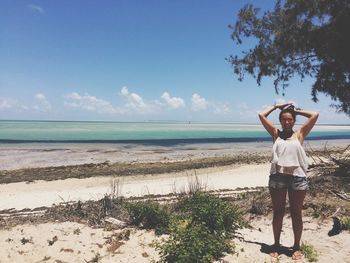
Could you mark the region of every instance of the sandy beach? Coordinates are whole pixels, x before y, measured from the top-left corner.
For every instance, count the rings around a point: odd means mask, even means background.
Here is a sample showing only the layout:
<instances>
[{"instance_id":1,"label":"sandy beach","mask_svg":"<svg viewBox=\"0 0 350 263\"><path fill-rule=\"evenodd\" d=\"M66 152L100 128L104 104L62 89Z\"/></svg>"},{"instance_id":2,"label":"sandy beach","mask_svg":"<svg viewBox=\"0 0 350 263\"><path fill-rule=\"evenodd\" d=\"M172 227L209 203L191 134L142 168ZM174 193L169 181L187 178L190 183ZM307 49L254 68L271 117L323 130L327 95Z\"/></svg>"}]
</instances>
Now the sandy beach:
<instances>
[{"instance_id":1,"label":"sandy beach","mask_svg":"<svg viewBox=\"0 0 350 263\"><path fill-rule=\"evenodd\" d=\"M82 224L71 222L64 223L50 223L35 225L23 225L7 230L0 230L0 245L1 262L88 262L98 256L100 262L116 262L121 263L136 262L145 263L159 260L158 252L154 246L155 242L159 241L166 236L156 236L153 231L140 230L131 228L129 240L122 240L115 251L111 243L114 237L129 229L108 231L100 228L95 229ZM237 253L225 256L220 262L240 262L249 263L272 262L270 257L263 249L272 242L271 225L269 218L262 218L252 221L252 228L239 231L238 237L232 240L236 247ZM313 219L305 218L303 241L308 244L312 244L319 253L318 262L350 262L350 248L349 233L344 232L332 237L328 237L327 233L331 227L331 222L327 221L319 224L315 223ZM282 243L286 246L292 245L292 231L290 218L286 218L282 235ZM288 255L282 254L278 262L308 262L306 259L294 261ZM48 241L58 240L50 246ZM24 240L29 241L23 244Z\"/></svg>"},{"instance_id":2,"label":"sandy beach","mask_svg":"<svg viewBox=\"0 0 350 263\"><path fill-rule=\"evenodd\" d=\"M199 168L194 168L176 172L149 174L135 174L128 176L93 176L81 179L73 178L62 180L37 180L0 184L0 219L22 209L32 209L67 202L99 200L113 191L113 185L117 184L118 195L127 198L148 195L167 195L185 190L192 181L197 180L209 191L241 191L245 189L257 187L266 187L268 179L269 163L266 158L262 163L243 161L237 163ZM152 232L129 227L130 233L130 240L122 240L117 246L112 242L114 237L127 229L115 230L89 227L85 224L74 222L45 222L47 223L18 225L0 229L0 262L149 262L154 262L160 258L153 244L161 239ZM160 163L164 165L189 160L224 158L238 156L249 159L249 155L269 156L271 144L266 142L254 143L180 145L174 147L118 145L69 145L20 145L15 147L11 145L0 145L0 171L9 171L14 175L19 171L40 171L35 169L49 168L54 170L62 166L108 163L121 163L129 165L148 163ZM236 254L227 255L219 262L270 262L270 257L263 248L272 243L271 217L250 217L251 228L242 229L236 238L232 240L236 247ZM318 262L350 262L350 243L349 232L344 232L330 238L327 234L332 227L331 217L321 221L308 217L305 220L303 241L315 247L319 254ZM292 245L292 234L290 218L286 218L282 238L283 245L288 246ZM306 144L306 149L322 150L327 142L313 141ZM345 142L340 140L327 143L329 148L341 148ZM282 255L278 262L292 262L290 255ZM297 262L307 262L305 258Z\"/></svg>"},{"instance_id":3,"label":"sandy beach","mask_svg":"<svg viewBox=\"0 0 350 263\"><path fill-rule=\"evenodd\" d=\"M236 167L227 167L202 169L192 170L179 173L152 175L142 175L122 177L111 177L107 178L95 177L83 179L71 179L52 181L38 181L30 183L25 182L0 185L0 200L6 200L6 202L0 202L0 210L13 208L18 209L41 207L42 206L50 206L61 202L78 201L99 200L106 194L110 194L112 181L117 179L120 189L119 195L126 197L149 195L165 195L185 189L196 175L203 185L205 185L207 190L233 189L238 188L265 186L268 179L268 173L261 174L261 171L268 170L269 164L262 165L248 165Z\"/></svg>"}]
</instances>

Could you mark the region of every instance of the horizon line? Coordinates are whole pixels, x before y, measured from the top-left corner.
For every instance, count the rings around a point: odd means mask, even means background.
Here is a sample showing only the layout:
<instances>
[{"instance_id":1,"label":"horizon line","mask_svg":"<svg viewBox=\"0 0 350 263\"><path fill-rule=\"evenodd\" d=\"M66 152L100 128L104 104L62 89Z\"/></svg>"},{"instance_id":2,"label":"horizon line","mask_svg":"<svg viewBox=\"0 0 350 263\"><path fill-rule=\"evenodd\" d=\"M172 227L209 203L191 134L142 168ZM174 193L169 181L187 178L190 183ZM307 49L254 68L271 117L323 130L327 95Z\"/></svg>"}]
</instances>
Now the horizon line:
<instances>
[{"instance_id":1,"label":"horizon line","mask_svg":"<svg viewBox=\"0 0 350 263\"><path fill-rule=\"evenodd\" d=\"M255 125L259 125L262 123L258 122L253 122L231 121L204 121L182 120L155 120L133 121L124 121L102 120L52 120L28 119L29 120L22 119L0 119L0 122L6 122L4 121L13 122L17 122L15 121L22 122L86 122L109 123L168 123L199 124L238 124ZM316 126L320 125L323 126L350 126L350 123L316 123ZM296 125L301 125L298 123L296 123Z\"/></svg>"}]
</instances>

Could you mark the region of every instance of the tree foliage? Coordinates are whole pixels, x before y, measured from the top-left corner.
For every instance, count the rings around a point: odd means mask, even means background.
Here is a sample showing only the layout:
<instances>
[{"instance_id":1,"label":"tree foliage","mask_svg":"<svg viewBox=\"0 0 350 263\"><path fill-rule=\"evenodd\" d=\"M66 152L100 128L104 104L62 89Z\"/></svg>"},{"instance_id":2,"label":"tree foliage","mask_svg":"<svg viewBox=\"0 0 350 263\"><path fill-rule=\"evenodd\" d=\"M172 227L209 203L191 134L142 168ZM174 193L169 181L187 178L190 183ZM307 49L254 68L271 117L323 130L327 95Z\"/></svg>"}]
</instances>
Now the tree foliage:
<instances>
[{"instance_id":1,"label":"tree foliage","mask_svg":"<svg viewBox=\"0 0 350 263\"><path fill-rule=\"evenodd\" d=\"M286 0L284 1L277 1L272 11L266 11L260 15L260 9L248 4L239 11L238 18L235 25L230 26L233 31L232 37L236 44L241 44L244 38L253 37L257 39L257 43L252 49L242 52L241 56L231 55L228 59L234 69L234 73L239 76L239 80L243 80L245 73L252 75L260 86L262 78L268 76L274 77L274 85L276 93L282 91L283 95L290 79L297 74L302 80L306 77L311 77L315 79L312 88L311 94L313 101L318 102L318 93L323 93L328 96L334 101L332 105L339 111L344 112L350 117L350 0Z\"/></svg>"}]
</instances>

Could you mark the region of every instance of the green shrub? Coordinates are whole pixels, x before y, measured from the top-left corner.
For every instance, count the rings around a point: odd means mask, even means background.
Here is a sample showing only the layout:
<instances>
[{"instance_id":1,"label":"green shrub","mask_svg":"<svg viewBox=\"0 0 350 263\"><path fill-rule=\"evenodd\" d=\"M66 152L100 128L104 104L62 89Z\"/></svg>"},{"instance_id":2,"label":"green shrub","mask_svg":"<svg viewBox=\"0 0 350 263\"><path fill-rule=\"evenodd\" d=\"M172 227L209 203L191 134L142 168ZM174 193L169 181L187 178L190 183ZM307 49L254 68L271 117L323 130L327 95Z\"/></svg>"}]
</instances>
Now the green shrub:
<instances>
[{"instance_id":1,"label":"green shrub","mask_svg":"<svg viewBox=\"0 0 350 263\"><path fill-rule=\"evenodd\" d=\"M317 262L318 260L318 254L314 247L311 245L310 245L303 243L301 246L301 250L303 253L306 259L310 262Z\"/></svg>"},{"instance_id":2,"label":"green shrub","mask_svg":"<svg viewBox=\"0 0 350 263\"><path fill-rule=\"evenodd\" d=\"M181 214L182 218L189 219L192 224L204 223L205 225L211 232L220 234L229 235L234 233L238 229L242 227L245 223L242 216L242 213L238 207L231 204L215 196L208 193L202 192L197 192L182 199L177 205L176 210Z\"/></svg>"},{"instance_id":3,"label":"green shrub","mask_svg":"<svg viewBox=\"0 0 350 263\"><path fill-rule=\"evenodd\" d=\"M233 251L233 246L229 244L223 235L215 234L203 223L199 223L194 225L180 224L174 224L171 228L169 239L159 246L161 259L160 262L175 263L192 263L199 262L204 263L211 262L215 259L222 257L225 252L229 253Z\"/></svg>"},{"instance_id":4,"label":"green shrub","mask_svg":"<svg viewBox=\"0 0 350 263\"><path fill-rule=\"evenodd\" d=\"M161 258L161 262L174 262L181 263L210 262L221 257L225 253L233 252L233 247L228 240L234 233L239 228L245 225L242 214L238 207L234 206L220 198L205 192L196 191L190 195L181 199L175 206L171 215L169 209L161 206L157 203L151 201L131 203L126 203L126 207L129 213L131 223L138 226L141 225L145 228L154 228L157 234L165 233L169 233L169 238L162 244L158 246Z\"/></svg>"},{"instance_id":5,"label":"green shrub","mask_svg":"<svg viewBox=\"0 0 350 263\"><path fill-rule=\"evenodd\" d=\"M167 233L168 231L170 220L170 214L168 210L157 203L149 201L144 202L128 203L125 204L127 209L129 213L131 223L137 226L143 225L141 226L147 229L155 229L156 234L160 234Z\"/></svg>"},{"instance_id":6,"label":"green shrub","mask_svg":"<svg viewBox=\"0 0 350 263\"><path fill-rule=\"evenodd\" d=\"M325 203L317 203L315 204L310 204L310 205L307 210L307 215L309 215L313 217L314 218L325 218L329 216L329 211L333 211L333 207L329 204Z\"/></svg>"},{"instance_id":7,"label":"green shrub","mask_svg":"<svg viewBox=\"0 0 350 263\"><path fill-rule=\"evenodd\" d=\"M349 230L350 232L350 217L344 216L340 218L340 220L342 227L343 230Z\"/></svg>"}]
</instances>

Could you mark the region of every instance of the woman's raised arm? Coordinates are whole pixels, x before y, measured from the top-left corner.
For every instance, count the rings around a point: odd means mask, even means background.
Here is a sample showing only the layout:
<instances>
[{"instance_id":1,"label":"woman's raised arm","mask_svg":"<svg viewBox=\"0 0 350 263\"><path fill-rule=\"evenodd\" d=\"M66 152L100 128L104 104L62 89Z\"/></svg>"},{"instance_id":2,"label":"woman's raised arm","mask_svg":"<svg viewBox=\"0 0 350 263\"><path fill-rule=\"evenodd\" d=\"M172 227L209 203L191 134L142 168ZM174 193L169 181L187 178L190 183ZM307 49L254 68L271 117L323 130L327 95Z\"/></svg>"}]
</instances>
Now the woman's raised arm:
<instances>
[{"instance_id":1,"label":"woman's raised arm","mask_svg":"<svg viewBox=\"0 0 350 263\"><path fill-rule=\"evenodd\" d=\"M304 140L308 134L314 126L318 118L319 114L318 112L309 111L305 111L300 109L295 109L295 113L298 115L300 115L308 118L305 122L301 127L299 131L299 140L300 140L302 144Z\"/></svg>"}]
</instances>

